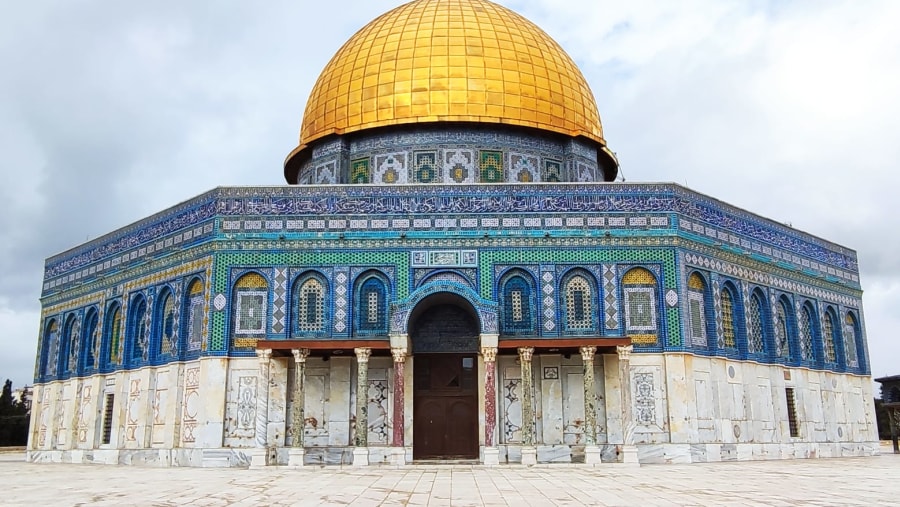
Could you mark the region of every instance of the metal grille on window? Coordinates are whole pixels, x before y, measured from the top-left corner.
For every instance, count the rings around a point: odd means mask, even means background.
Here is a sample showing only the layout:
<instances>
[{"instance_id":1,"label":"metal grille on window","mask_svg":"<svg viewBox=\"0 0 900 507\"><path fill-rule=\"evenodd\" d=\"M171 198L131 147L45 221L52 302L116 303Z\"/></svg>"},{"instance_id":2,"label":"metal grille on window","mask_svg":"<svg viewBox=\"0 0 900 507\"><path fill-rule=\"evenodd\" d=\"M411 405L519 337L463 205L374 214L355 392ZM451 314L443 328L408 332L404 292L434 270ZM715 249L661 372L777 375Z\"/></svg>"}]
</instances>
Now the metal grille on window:
<instances>
[{"instance_id":1,"label":"metal grille on window","mask_svg":"<svg viewBox=\"0 0 900 507\"><path fill-rule=\"evenodd\" d=\"M112 420L114 405L114 394L108 392L105 396L105 403L102 421L102 433L101 444L110 444L111 440L112 426Z\"/></svg>"},{"instance_id":2,"label":"metal grille on window","mask_svg":"<svg viewBox=\"0 0 900 507\"><path fill-rule=\"evenodd\" d=\"M775 352L778 357L787 358L789 355L787 314L782 301L776 306L775 329Z\"/></svg>"},{"instance_id":3,"label":"metal grille on window","mask_svg":"<svg viewBox=\"0 0 900 507\"><path fill-rule=\"evenodd\" d=\"M587 330L592 328L591 287L589 282L584 278L580 276L574 276L568 282L565 289L566 305L566 322L568 330Z\"/></svg>"},{"instance_id":4,"label":"metal grille on window","mask_svg":"<svg viewBox=\"0 0 900 507\"><path fill-rule=\"evenodd\" d=\"M325 322L324 313L324 288L322 283L313 277L303 282L300 287L297 328L298 331L323 331Z\"/></svg>"},{"instance_id":5,"label":"metal grille on window","mask_svg":"<svg viewBox=\"0 0 900 507\"><path fill-rule=\"evenodd\" d=\"M762 353L764 349L763 327L762 306L759 296L753 295L750 300L749 324L748 335L748 351L751 353Z\"/></svg>"},{"instance_id":6,"label":"metal grille on window","mask_svg":"<svg viewBox=\"0 0 900 507\"><path fill-rule=\"evenodd\" d=\"M367 321L370 323L374 323L378 322L378 292L372 291L367 294Z\"/></svg>"},{"instance_id":7,"label":"metal grille on window","mask_svg":"<svg viewBox=\"0 0 900 507\"><path fill-rule=\"evenodd\" d=\"M236 291L235 332L239 334L264 334L266 329L268 285L265 279L257 273L248 273L240 278L236 284Z\"/></svg>"},{"instance_id":8,"label":"metal grille on window","mask_svg":"<svg viewBox=\"0 0 900 507\"><path fill-rule=\"evenodd\" d=\"M142 298L138 301L137 306L132 314L132 353L131 360L136 361L140 361L143 356L143 351L147 342L146 305L146 301Z\"/></svg>"},{"instance_id":9,"label":"metal grille on window","mask_svg":"<svg viewBox=\"0 0 900 507\"><path fill-rule=\"evenodd\" d=\"M721 306L724 344L725 348L735 349L736 345L734 315L734 302L730 290L724 288L721 293Z\"/></svg>"},{"instance_id":10,"label":"metal grille on window","mask_svg":"<svg viewBox=\"0 0 900 507\"><path fill-rule=\"evenodd\" d=\"M654 300L654 289L643 287L626 287L625 292L626 318L626 330L631 331L645 332L655 330L655 324L656 320Z\"/></svg>"},{"instance_id":11,"label":"metal grille on window","mask_svg":"<svg viewBox=\"0 0 900 507\"><path fill-rule=\"evenodd\" d=\"M118 305L115 305L110 314L108 321L108 328L109 354L108 358L110 364L118 364L121 360L121 330L122 326L121 321L121 311Z\"/></svg>"},{"instance_id":12,"label":"metal grille on window","mask_svg":"<svg viewBox=\"0 0 900 507\"><path fill-rule=\"evenodd\" d=\"M657 328L656 304L656 277L648 270L640 267L629 270L622 278L624 298L625 322L626 332L653 335Z\"/></svg>"},{"instance_id":13,"label":"metal grille on window","mask_svg":"<svg viewBox=\"0 0 900 507\"><path fill-rule=\"evenodd\" d=\"M523 320L522 303L522 294L520 290L514 290L511 292L512 306L512 320L515 322L520 322Z\"/></svg>"},{"instance_id":14,"label":"metal grille on window","mask_svg":"<svg viewBox=\"0 0 900 507\"><path fill-rule=\"evenodd\" d=\"M812 324L813 320L809 308L805 305L800 312L800 323L799 330L801 359L805 361L809 361L813 359L813 335Z\"/></svg>"},{"instance_id":15,"label":"metal grille on window","mask_svg":"<svg viewBox=\"0 0 900 507\"><path fill-rule=\"evenodd\" d=\"M848 313L845 320L845 324L844 336L845 340L844 345L847 364L850 367L858 367L858 356L856 344L857 337L855 321L852 315Z\"/></svg>"},{"instance_id":16,"label":"metal grille on window","mask_svg":"<svg viewBox=\"0 0 900 507\"><path fill-rule=\"evenodd\" d=\"M359 330L371 333L383 333L387 332L387 295L384 282L380 279L376 277L370 277L363 282L360 289L357 307L360 316L357 320Z\"/></svg>"},{"instance_id":17,"label":"metal grille on window","mask_svg":"<svg viewBox=\"0 0 900 507\"><path fill-rule=\"evenodd\" d=\"M835 340L835 328L832 314L826 311L823 327L824 357L826 362L831 363L836 363Z\"/></svg>"},{"instance_id":18,"label":"metal grille on window","mask_svg":"<svg viewBox=\"0 0 900 507\"><path fill-rule=\"evenodd\" d=\"M531 287L522 276L514 276L506 281L503 287L503 299L504 313L503 326L505 332L523 332L532 330L532 321L530 300L531 298Z\"/></svg>"},{"instance_id":19,"label":"metal grille on window","mask_svg":"<svg viewBox=\"0 0 900 507\"><path fill-rule=\"evenodd\" d=\"M162 333L160 347L161 354L171 354L175 348L175 299L171 294L167 293L163 304L162 317Z\"/></svg>"},{"instance_id":20,"label":"metal grille on window","mask_svg":"<svg viewBox=\"0 0 900 507\"><path fill-rule=\"evenodd\" d=\"M85 324L83 338L84 336L84 364L85 368L93 368L94 366L96 356L95 351L97 336L97 331L99 326L98 313L94 310L90 310L86 319Z\"/></svg>"},{"instance_id":21,"label":"metal grille on window","mask_svg":"<svg viewBox=\"0 0 900 507\"><path fill-rule=\"evenodd\" d=\"M59 343L59 327L56 320L52 320L48 325L46 331L46 340L45 373L49 375L55 375L57 370L57 360Z\"/></svg>"},{"instance_id":22,"label":"metal grille on window","mask_svg":"<svg viewBox=\"0 0 900 507\"><path fill-rule=\"evenodd\" d=\"M202 337L203 317L203 306L204 302L203 293L203 283L199 280L194 280L189 287L188 294L188 315L186 327L187 337L187 351L194 351L200 350Z\"/></svg>"},{"instance_id":23,"label":"metal grille on window","mask_svg":"<svg viewBox=\"0 0 900 507\"><path fill-rule=\"evenodd\" d=\"M705 305L705 298L706 284L700 275L696 273L692 273L688 280L688 298L690 325L692 344L703 346L707 345Z\"/></svg>"}]
</instances>

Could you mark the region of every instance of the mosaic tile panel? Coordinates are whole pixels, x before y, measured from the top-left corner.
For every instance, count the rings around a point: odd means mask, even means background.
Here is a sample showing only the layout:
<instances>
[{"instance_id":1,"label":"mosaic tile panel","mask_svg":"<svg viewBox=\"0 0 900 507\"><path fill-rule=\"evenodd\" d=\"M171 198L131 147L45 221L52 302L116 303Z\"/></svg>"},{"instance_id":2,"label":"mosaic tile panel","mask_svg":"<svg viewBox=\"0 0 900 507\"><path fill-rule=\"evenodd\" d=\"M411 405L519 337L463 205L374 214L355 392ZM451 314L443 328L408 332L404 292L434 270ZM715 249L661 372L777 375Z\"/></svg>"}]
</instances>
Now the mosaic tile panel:
<instances>
[{"instance_id":1,"label":"mosaic tile panel","mask_svg":"<svg viewBox=\"0 0 900 507\"><path fill-rule=\"evenodd\" d=\"M504 181L503 158L502 152L498 151L490 151L484 150L479 152L479 168L480 182L485 183L500 183Z\"/></svg>"}]
</instances>

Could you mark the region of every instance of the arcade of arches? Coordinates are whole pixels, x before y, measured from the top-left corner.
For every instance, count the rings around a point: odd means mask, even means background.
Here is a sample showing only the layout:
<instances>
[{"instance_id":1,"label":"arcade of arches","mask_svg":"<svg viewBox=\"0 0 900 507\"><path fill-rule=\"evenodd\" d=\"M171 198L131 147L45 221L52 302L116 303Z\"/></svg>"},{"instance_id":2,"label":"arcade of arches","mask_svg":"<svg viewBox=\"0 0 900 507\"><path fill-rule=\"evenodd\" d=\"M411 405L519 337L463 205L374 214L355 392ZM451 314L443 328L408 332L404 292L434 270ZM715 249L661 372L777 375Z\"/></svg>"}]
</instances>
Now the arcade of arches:
<instances>
[{"instance_id":1,"label":"arcade of arches","mask_svg":"<svg viewBox=\"0 0 900 507\"><path fill-rule=\"evenodd\" d=\"M357 380L350 390L356 393L353 465L367 465L373 450L368 437L371 431L369 388L369 366L371 358L390 354L392 359L391 408L390 421L404 421L404 424L392 424L388 447L392 464L402 464L410 460L480 460L486 464L498 464L501 460L499 444L520 444L522 464L538 463L538 448L573 442L584 457L569 455L570 460L601 463L601 441L608 421L597 421L608 414L625 428L633 426L628 368L632 347L623 338L604 338L561 340L499 340L497 335L481 334L477 310L463 297L452 293L436 293L418 303L409 318L409 334L392 335L389 342L352 342ZM259 385L271 385L270 372L274 361L293 359L293 389L288 395L293 427L301 427L306 419L304 406L311 401L310 393L304 391L309 360L333 360L349 344L294 340L286 342L260 342L257 354L259 361ZM580 360L581 368L564 367L567 380L579 379L582 385L561 399L559 368L547 366L542 375L535 377L534 360L541 356ZM609 396L598 390L596 361L598 351L614 366L615 390L622 396ZM292 439L289 464L299 466L310 461L302 434ZM633 438L612 450L623 455L611 460L638 463ZM267 410L257 410L257 441L266 443ZM575 441L570 436L554 441L551 427L578 426ZM512 381L498 382L497 367L498 359L510 364L503 378ZM546 430L537 435L536 412L544 412L539 422ZM597 406L612 397L618 406ZM562 402L563 410L551 410L554 401ZM519 409L515 415L504 409L503 404ZM535 384L535 379L544 384L544 394ZM548 407L535 407L536 400Z\"/></svg>"}]
</instances>

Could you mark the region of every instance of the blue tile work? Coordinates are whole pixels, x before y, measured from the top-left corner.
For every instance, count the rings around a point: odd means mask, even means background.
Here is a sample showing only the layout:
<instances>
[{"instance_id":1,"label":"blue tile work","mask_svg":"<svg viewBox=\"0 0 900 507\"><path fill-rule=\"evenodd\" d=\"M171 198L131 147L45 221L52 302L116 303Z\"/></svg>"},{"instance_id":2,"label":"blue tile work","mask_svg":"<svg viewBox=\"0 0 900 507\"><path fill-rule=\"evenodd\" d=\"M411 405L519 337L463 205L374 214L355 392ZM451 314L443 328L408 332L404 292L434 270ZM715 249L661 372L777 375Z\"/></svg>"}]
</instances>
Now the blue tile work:
<instances>
[{"instance_id":1,"label":"blue tile work","mask_svg":"<svg viewBox=\"0 0 900 507\"><path fill-rule=\"evenodd\" d=\"M417 301L436 291L449 290L470 299L481 314L483 330L521 338L565 335L565 295L561 289L569 269L587 270L595 282L591 335L620 336L626 333L621 278L631 267L644 267L658 278L655 294L658 341L638 347L639 351L679 350L842 371L862 372L868 369L856 253L672 184L543 184L537 185L503 184L219 188L46 261L40 347L36 368L36 381L146 365L204 355L251 355L257 339L315 338L343 339L358 335L387 340L389 320L400 331ZM826 311L835 315L835 361L825 361L822 332L813 330L814 356L778 358L771 342L764 354L750 357L746 344L746 300L757 288L767 293L766 336L772 340L771 300L785 293L792 303L792 317L809 301L818 330ZM234 334L234 283L247 272L257 272L266 278L265 329L258 333ZM310 269L322 275L326 285L324 307L328 329L316 334L296 329L295 280ZM170 356L157 355L158 337L151 347L132 314L135 296L145 297L144 329L160 329L154 296L171 289L176 298L177 347ZM696 269L711 286L707 346L694 345L688 339L686 278ZM532 318L527 330L503 324L505 306L502 278L515 268L532 278L523 308ZM83 332L63 340L65 318L74 313L83 324L90 308L98 309L97 357L87 362ZM368 328L368 304L382 304L359 296L365 272L379 272L386 283L384 321ZM734 285L738 347L725 352L721 326L721 283ZM107 314L113 301L121 301L122 357L113 357ZM188 350L185 339L192 306L203 309L203 346ZM189 302L188 285L197 278L203 282L203 306ZM528 172L540 169L526 149L519 158L503 155ZM473 149L469 161L477 169L478 151ZM799 349L796 324L789 339ZM857 322L856 327L846 325L848 311ZM331 155L344 153L346 147L337 146ZM857 340L845 345L847 335Z\"/></svg>"}]
</instances>

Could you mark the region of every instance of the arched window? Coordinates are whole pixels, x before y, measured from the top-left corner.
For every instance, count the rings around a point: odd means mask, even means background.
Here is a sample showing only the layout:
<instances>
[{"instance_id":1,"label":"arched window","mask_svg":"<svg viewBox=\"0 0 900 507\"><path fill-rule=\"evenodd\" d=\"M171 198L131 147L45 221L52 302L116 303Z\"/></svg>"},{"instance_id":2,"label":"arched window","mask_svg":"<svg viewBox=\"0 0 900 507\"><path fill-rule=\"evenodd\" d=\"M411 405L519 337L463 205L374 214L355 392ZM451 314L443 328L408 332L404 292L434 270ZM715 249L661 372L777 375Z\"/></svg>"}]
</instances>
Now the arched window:
<instances>
[{"instance_id":1,"label":"arched window","mask_svg":"<svg viewBox=\"0 0 900 507\"><path fill-rule=\"evenodd\" d=\"M147 354L149 351L149 338L147 324L147 304L146 300L142 295L138 295L132 300L130 310L127 339L130 352L128 359L128 366L135 366L147 360Z\"/></svg>"},{"instance_id":2,"label":"arched window","mask_svg":"<svg viewBox=\"0 0 900 507\"><path fill-rule=\"evenodd\" d=\"M533 296L534 297L533 283L530 276L515 270L501 281L502 331L503 335L531 335L536 334Z\"/></svg>"},{"instance_id":3,"label":"arched window","mask_svg":"<svg viewBox=\"0 0 900 507\"><path fill-rule=\"evenodd\" d=\"M594 307L595 290L592 276L583 271L579 270L565 277L562 284L563 290L561 295L564 299L563 308L565 313L564 324L564 331L571 334L583 334L593 332L596 328L596 319L594 315Z\"/></svg>"},{"instance_id":4,"label":"arched window","mask_svg":"<svg viewBox=\"0 0 900 507\"><path fill-rule=\"evenodd\" d=\"M153 319L154 325L154 335L153 339L154 347L154 355L159 359L169 358L177 354L176 321L175 311L176 307L175 298L171 291L167 287L161 291L156 301L156 311Z\"/></svg>"},{"instance_id":5,"label":"arched window","mask_svg":"<svg viewBox=\"0 0 900 507\"><path fill-rule=\"evenodd\" d=\"M825 311L823 326L823 337L824 359L826 363L833 364L837 364L836 344L840 341L839 328L836 324L836 319L833 310L830 308Z\"/></svg>"},{"instance_id":6,"label":"arched window","mask_svg":"<svg viewBox=\"0 0 900 507\"><path fill-rule=\"evenodd\" d=\"M319 275L311 273L298 278L294 285L293 298L293 331L295 335L324 334L326 330L326 282Z\"/></svg>"},{"instance_id":7,"label":"arched window","mask_svg":"<svg viewBox=\"0 0 900 507\"><path fill-rule=\"evenodd\" d=\"M182 354L186 353L190 355L199 352L201 348L203 326L204 324L204 289L203 282L198 278L194 278L190 283L185 293L183 311L181 319L182 332Z\"/></svg>"},{"instance_id":8,"label":"arched window","mask_svg":"<svg viewBox=\"0 0 900 507\"><path fill-rule=\"evenodd\" d=\"M707 332L708 325L706 316L707 294L707 285L702 276L698 273L694 272L688 277L688 298L691 342L693 345L706 347L708 343Z\"/></svg>"},{"instance_id":9,"label":"arched window","mask_svg":"<svg viewBox=\"0 0 900 507\"><path fill-rule=\"evenodd\" d=\"M55 376L57 371L59 342L59 326L56 319L50 319L45 327L44 336L44 344L42 352L42 357L41 374L48 376Z\"/></svg>"},{"instance_id":10,"label":"arched window","mask_svg":"<svg viewBox=\"0 0 900 507\"><path fill-rule=\"evenodd\" d=\"M107 309L104 326L104 346L106 347L105 366L119 365L122 361L123 351L121 306L117 303L112 303Z\"/></svg>"},{"instance_id":11,"label":"arched window","mask_svg":"<svg viewBox=\"0 0 900 507\"><path fill-rule=\"evenodd\" d=\"M723 348L727 350L737 351L737 325L738 319L736 301L732 287L728 284L723 284L721 292L722 327L723 335Z\"/></svg>"},{"instance_id":12,"label":"arched window","mask_svg":"<svg viewBox=\"0 0 900 507\"><path fill-rule=\"evenodd\" d=\"M753 354L764 354L766 341L765 334L766 333L764 323L765 322L764 301L763 297L758 290L751 295L748 310L748 328L747 332L748 340L748 353Z\"/></svg>"},{"instance_id":13,"label":"arched window","mask_svg":"<svg viewBox=\"0 0 900 507\"><path fill-rule=\"evenodd\" d=\"M789 317L793 314L790 310L790 304L785 298L781 298L776 305L774 320L775 330L775 337L774 350L776 357L788 360L791 356L790 346L792 323Z\"/></svg>"},{"instance_id":14,"label":"arched window","mask_svg":"<svg viewBox=\"0 0 900 507\"><path fill-rule=\"evenodd\" d=\"M857 322L853 314L849 312L845 316L844 342L844 346L846 357L846 365L850 368L855 368L859 367L858 341L858 329Z\"/></svg>"},{"instance_id":15,"label":"arched window","mask_svg":"<svg viewBox=\"0 0 900 507\"><path fill-rule=\"evenodd\" d=\"M802 306L800 311L798 328L800 351L800 357L801 361L809 362L815 360L814 338L816 334L814 312L808 302Z\"/></svg>"},{"instance_id":16,"label":"arched window","mask_svg":"<svg viewBox=\"0 0 900 507\"><path fill-rule=\"evenodd\" d=\"M356 295L355 311L356 315L356 329L359 334L384 335L388 333L388 321L387 314L388 302L386 284L383 278L376 274L362 275Z\"/></svg>"},{"instance_id":17,"label":"arched window","mask_svg":"<svg viewBox=\"0 0 900 507\"><path fill-rule=\"evenodd\" d=\"M239 335L263 335L266 331L266 325L268 305L268 284L265 278L257 273L252 272L244 275L236 282L234 292L234 304L233 308L234 318L234 334Z\"/></svg>"},{"instance_id":18,"label":"arched window","mask_svg":"<svg viewBox=\"0 0 900 507\"><path fill-rule=\"evenodd\" d=\"M649 335L655 335L657 330L657 315L656 298L657 282L656 278L649 270L642 268L634 268L625 273L622 280L625 314L625 324L626 332L630 334Z\"/></svg>"},{"instance_id":19,"label":"arched window","mask_svg":"<svg viewBox=\"0 0 900 507\"><path fill-rule=\"evenodd\" d=\"M99 354L98 347L100 343L99 336L99 314L96 308L90 308L85 315L82 335L81 372L96 370L98 366L97 361Z\"/></svg>"},{"instance_id":20,"label":"arched window","mask_svg":"<svg viewBox=\"0 0 900 507\"><path fill-rule=\"evenodd\" d=\"M59 376L67 376L72 372L75 365L77 365L77 353L79 345L78 334L78 318L74 315L69 315L65 324L63 333L60 340L59 353Z\"/></svg>"}]
</instances>

